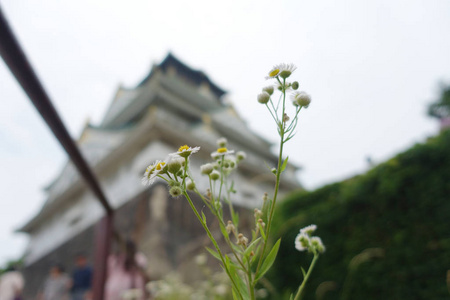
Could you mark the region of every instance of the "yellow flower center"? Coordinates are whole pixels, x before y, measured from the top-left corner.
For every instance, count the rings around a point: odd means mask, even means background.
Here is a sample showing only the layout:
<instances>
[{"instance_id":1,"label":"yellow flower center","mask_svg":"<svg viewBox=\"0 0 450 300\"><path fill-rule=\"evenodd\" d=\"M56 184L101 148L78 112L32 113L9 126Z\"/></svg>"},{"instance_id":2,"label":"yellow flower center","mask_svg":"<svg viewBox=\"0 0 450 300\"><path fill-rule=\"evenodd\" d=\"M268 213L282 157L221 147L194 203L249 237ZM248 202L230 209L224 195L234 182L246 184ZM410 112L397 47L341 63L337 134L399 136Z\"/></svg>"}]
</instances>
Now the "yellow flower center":
<instances>
[{"instance_id":1,"label":"yellow flower center","mask_svg":"<svg viewBox=\"0 0 450 300\"><path fill-rule=\"evenodd\" d=\"M190 148L186 145L182 146L178 149L178 152L182 152L187 150Z\"/></svg>"},{"instance_id":2,"label":"yellow flower center","mask_svg":"<svg viewBox=\"0 0 450 300\"><path fill-rule=\"evenodd\" d=\"M222 148L217 149L217 152L220 153L224 153L228 151L227 148L224 147Z\"/></svg>"},{"instance_id":3,"label":"yellow flower center","mask_svg":"<svg viewBox=\"0 0 450 300\"><path fill-rule=\"evenodd\" d=\"M161 162L157 164L156 169L157 170L159 171L160 170L164 167L166 163L165 162Z\"/></svg>"},{"instance_id":4,"label":"yellow flower center","mask_svg":"<svg viewBox=\"0 0 450 300\"><path fill-rule=\"evenodd\" d=\"M270 78L271 77L274 77L278 75L280 71L279 69L275 69L269 73Z\"/></svg>"}]
</instances>

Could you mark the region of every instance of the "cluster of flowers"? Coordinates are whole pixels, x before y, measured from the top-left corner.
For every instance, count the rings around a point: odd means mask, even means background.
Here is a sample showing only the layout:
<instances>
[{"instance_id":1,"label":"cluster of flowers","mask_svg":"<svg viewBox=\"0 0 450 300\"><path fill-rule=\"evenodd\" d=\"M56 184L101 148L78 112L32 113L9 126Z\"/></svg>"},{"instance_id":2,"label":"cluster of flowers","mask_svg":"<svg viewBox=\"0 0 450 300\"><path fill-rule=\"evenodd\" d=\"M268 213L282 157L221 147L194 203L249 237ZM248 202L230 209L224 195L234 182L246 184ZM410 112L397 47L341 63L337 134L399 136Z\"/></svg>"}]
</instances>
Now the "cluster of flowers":
<instances>
[{"instance_id":1,"label":"cluster of flowers","mask_svg":"<svg viewBox=\"0 0 450 300\"><path fill-rule=\"evenodd\" d=\"M158 160L148 166L142 178L143 185L152 185L157 177L161 178L167 182L169 186L169 192L172 197L178 197L186 190L196 190L195 182L189 172L188 162L188 158L199 151L201 147L190 147L186 145L179 147L177 152L169 154L168 158L164 160ZM217 142L218 148L215 152L211 153L211 157L216 161L202 165L200 169L203 175L208 175L212 181L216 181L220 179L221 175L226 176L234 169L239 162L246 158L246 154L242 151L237 152L236 156L232 155L235 151L227 149L227 140L221 137Z\"/></svg>"},{"instance_id":2,"label":"cluster of flowers","mask_svg":"<svg viewBox=\"0 0 450 300\"><path fill-rule=\"evenodd\" d=\"M262 89L262 93L257 96L258 103L265 104L269 103L271 97L274 91L274 87L281 91L287 91L291 89L295 91L291 95L291 99L294 106L303 107L307 108L311 102L311 98L306 92L302 91L296 91L299 87L299 83L296 81L289 83L284 81L295 71L296 67L292 64L280 64L273 67L266 78L267 79L275 79L279 82L275 86L273 85L267 86ZM285 82L283 84L279 78L283 78L281 79Z\"/></svg>"},{"instance_id":3,"label":"cluster of flowers","mask_svg":"<svg viewBox=\"0 0 450 300\"><path fill-rule=\"evenodd\" d=\"M321 238L316 236L312 236L312 235L317 228L317 226L313 224L312 224L301 229L295 240L295 248L299 251L304 251L306 250L315 254L320 253L324 253L325 251L325 247L322 242Z\"/></svg>"},{"instance_id":4,"label":"cluster of flowers","mask_svg":"<svg viewBox=\"0 0 450 300\"><path fill-rule=\"evenodd\" d=\"M145 185L151 185L157 177L159 177L167 181L170 187L169 192L173 197L177 197L181 195L183 191L181 186L187 183L187 187L191 189L195 189L195 185L192 181L186 182L187 175L186 172L186 163L189 156L199 151L201 147L194 147L194 148L184 145L179 148L177 152L169 154L169 158L162 161L158 160L147 167L141 182Z\"/></svg>"}]
</instances>

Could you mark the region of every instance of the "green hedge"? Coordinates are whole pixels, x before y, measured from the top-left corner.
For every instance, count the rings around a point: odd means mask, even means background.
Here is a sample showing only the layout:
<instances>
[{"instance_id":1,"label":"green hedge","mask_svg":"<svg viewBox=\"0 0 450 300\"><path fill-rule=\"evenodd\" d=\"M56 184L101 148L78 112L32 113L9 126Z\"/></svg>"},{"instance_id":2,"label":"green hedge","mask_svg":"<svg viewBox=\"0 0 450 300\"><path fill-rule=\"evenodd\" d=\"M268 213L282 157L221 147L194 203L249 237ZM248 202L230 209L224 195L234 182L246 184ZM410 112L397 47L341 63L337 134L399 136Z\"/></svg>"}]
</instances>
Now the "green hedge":
<instances>
[{"instance_id":1,"label":"green hedge","mask_svg":"<svg viewBox=\"0 0 450 300\"><path fill-rule=\"evenodd\" d=\"M321 237L327 248L326 252L319 260L305 294L305 299L315 299L316 288L324 282L319 289L324 294L323 299L449 299L450 295L446 284L446 271L450 269L450 129L437 137L429 139L425 144L417 145L405 152L374 168L367 173L341 182L329 185L312 192L301 192L290 195L278 206L274 226L274 235L282 236L282 245L275 265L269 275L278 290L286 294L296 289L302 277L300 266L307 267L313 256L294 249L294 240L300 228L310 224L318 224L317 235ZM353 273L349 272L349 262L357 255L368 248L383 248L384 256L367 260L359 265ZM345 289L348 297L342 297Z\"/></svg>"}]
</instances>

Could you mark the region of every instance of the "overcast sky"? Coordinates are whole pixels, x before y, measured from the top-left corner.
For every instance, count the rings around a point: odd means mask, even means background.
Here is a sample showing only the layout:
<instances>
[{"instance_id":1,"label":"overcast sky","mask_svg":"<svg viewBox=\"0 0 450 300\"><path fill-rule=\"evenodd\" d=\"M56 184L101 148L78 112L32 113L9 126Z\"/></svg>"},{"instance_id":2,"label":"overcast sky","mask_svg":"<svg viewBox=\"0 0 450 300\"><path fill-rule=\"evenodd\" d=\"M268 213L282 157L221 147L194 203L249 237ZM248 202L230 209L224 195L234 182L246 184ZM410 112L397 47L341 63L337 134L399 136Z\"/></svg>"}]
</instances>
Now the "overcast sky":
<instances>
[{"instance_id":1,"label":"overcast sky","mask_svg":"<svg viewBox=\"0 0 450 300\"><path fill-rule=\"evenodd\" d=\"M119 83L132 88L148 73L153 63L159 63L170 50L190 67L202 70L228 92L228 98L253 130L272 141L276 141L276 131L266 110L256 102L256 95L267 82L263 78L274 64L285 62L295 64L298 68L293 77L300 82L301 88L312 95L312 104L301 116L298 133L286 148L291 160L304 168L298 177L306 187L311 189L363 172L368 168L365 157L369 156L376 162L380 162L437 132L437 123L426 117L426 105L438 97L438 81L450 82L450 0L427 0L267 1L210 1L120 1L0 0L3 11L73 137L77 138L88 116L95 125L101 120ZM39 210L45 198L42 188L56 176L67 157L1 60L0 65L0 192L1 196L0 223L0 265L8 259L20 257L26 244L26 236L13 234L13 230L23 224Z\"/></svg>"}]
</instances>

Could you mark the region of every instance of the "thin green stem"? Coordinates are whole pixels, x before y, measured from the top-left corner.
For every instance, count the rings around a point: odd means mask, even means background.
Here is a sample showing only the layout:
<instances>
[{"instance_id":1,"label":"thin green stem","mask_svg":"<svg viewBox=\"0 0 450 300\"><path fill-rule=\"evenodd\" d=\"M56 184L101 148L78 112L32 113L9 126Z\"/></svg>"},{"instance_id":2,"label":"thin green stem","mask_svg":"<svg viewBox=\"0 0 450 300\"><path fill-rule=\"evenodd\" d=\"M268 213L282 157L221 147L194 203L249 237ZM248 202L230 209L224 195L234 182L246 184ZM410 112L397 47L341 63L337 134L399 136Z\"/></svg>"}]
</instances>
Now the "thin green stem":
<instances>
[{"instance_id":1,"label":"thin green stem","mask_svg":"<svg viewBox=\"0 0 450 300\"><path fill-rule=\"evenodd\" d=\"M224 237L231 250L235 257L238 262L245 271L246 269L246 268L242 261L239 257L234 248L233 247L232 242L229 236L228 235L224 235ZM199 193L197 189L195 191L199 197L200 197L210 210L213 214L218 220L221 226L226 227L226 225L222 217L221 219L207 202L205 198ZM238 237L236 236L235 236L236 238Z\"/></svg>"},{"instance_id":2,"label":"thin green stem","mask_svg":"<svg viewBox=\"0 0 450 300\"><path fill-rule=\"evenodd\" d=\"M248 268L247 272L248 280L248 287L250 294L251 300L256 299L255 296L254 286L252 276L251 265L250 261L251 259L249 257L248 262Z\"/></svg>"},{"instance_id":3,"label":"thin green stem","mask_svg":"<svg viewBox=\"0 0 450 300\"><path fill-rule=\"evenodd\" d=\"M221 175L220 181L221 181L220 183L218 199L219 203L221 200L221 196L222 188L224 180L223 168L224 160L224 155L222 155L220 166L220 177Z\"/></svg>"},{"instance_id":4,"label":"thin green stem","mask_svg":"<svg viewBox=\"0 0 450 300\"><path fill-rule=\"evenodd\" d=\"M185 180L186 181L188 166L188 157L186 157L185 160L184 173L182 185L184 189L185 191L186 189L186 184Z\"/></svg>"},{"instance_id":5,"label":"thin green stem","mask_svg":"<svg viewBox=\"0 0 450 300\"><path fill-rule=\"evenodd\" d=\"M208 236L212 242L218 253L220 257L225 270L233 285L236 290L239 294L242 300L244 298L243 297L239 290L239 289L236 283L233 279L231 275L230 271L227 266L225 261L224 256L221 251L219 246L218 246L217 242L210 231L206 223L202 218L195 207L190 197L186 191L184 189L183 193L186 198L188 201L191 208L198 219L205 230Z\"/></svg>"},{"instance_id":6,"label":"thin green stem","mask_svg":"<svg viewBox=\"0 0 450 300\"><path fill-rule=\"evenodd\" d=\"M316 252L306 275L302 283L299 288L294 300L299 300L301 299L301 295L307 282L314 267L319 257L319 254L317 253Z\"/></svg>"},{"instance_id":7,"label":"thin green stem","mask_svg":"<svg viewBox=\"0 0 450 300\"><path fill-rule=\"evenodd\" d=\"M267 226L266 229L266 236L269 237L271 226L275 208L277 198L279 189L280 181L280 177L282 172L281 168L283 159L282 157L284 144L284 133L285 135L284 126L284 122L281 122L280 127L281 125L280 132L280 144L278 160L278 165L276 175L276 179L274 195L272 203L270 207ZM264 255L268 244L264 241L263 249L261 253L256 271L256 275L257 274L261 266ZM286 94L283 89L283 107L282 116L284 116L285 110L285 100Z\"/></svg>"},{"instance_id":8,"label":"thin green stem","mask_svg":"<svg viewBox=\"0 0 450 300\"><path fill-rule=\"evenodd\" d=\"M271 110L269 106L266 104L265 104L270 113L276 124L278 124L278 121L274 114ZM271 101L272 105L273 107L273 104Z\"/></svg>"}]
</instances>

